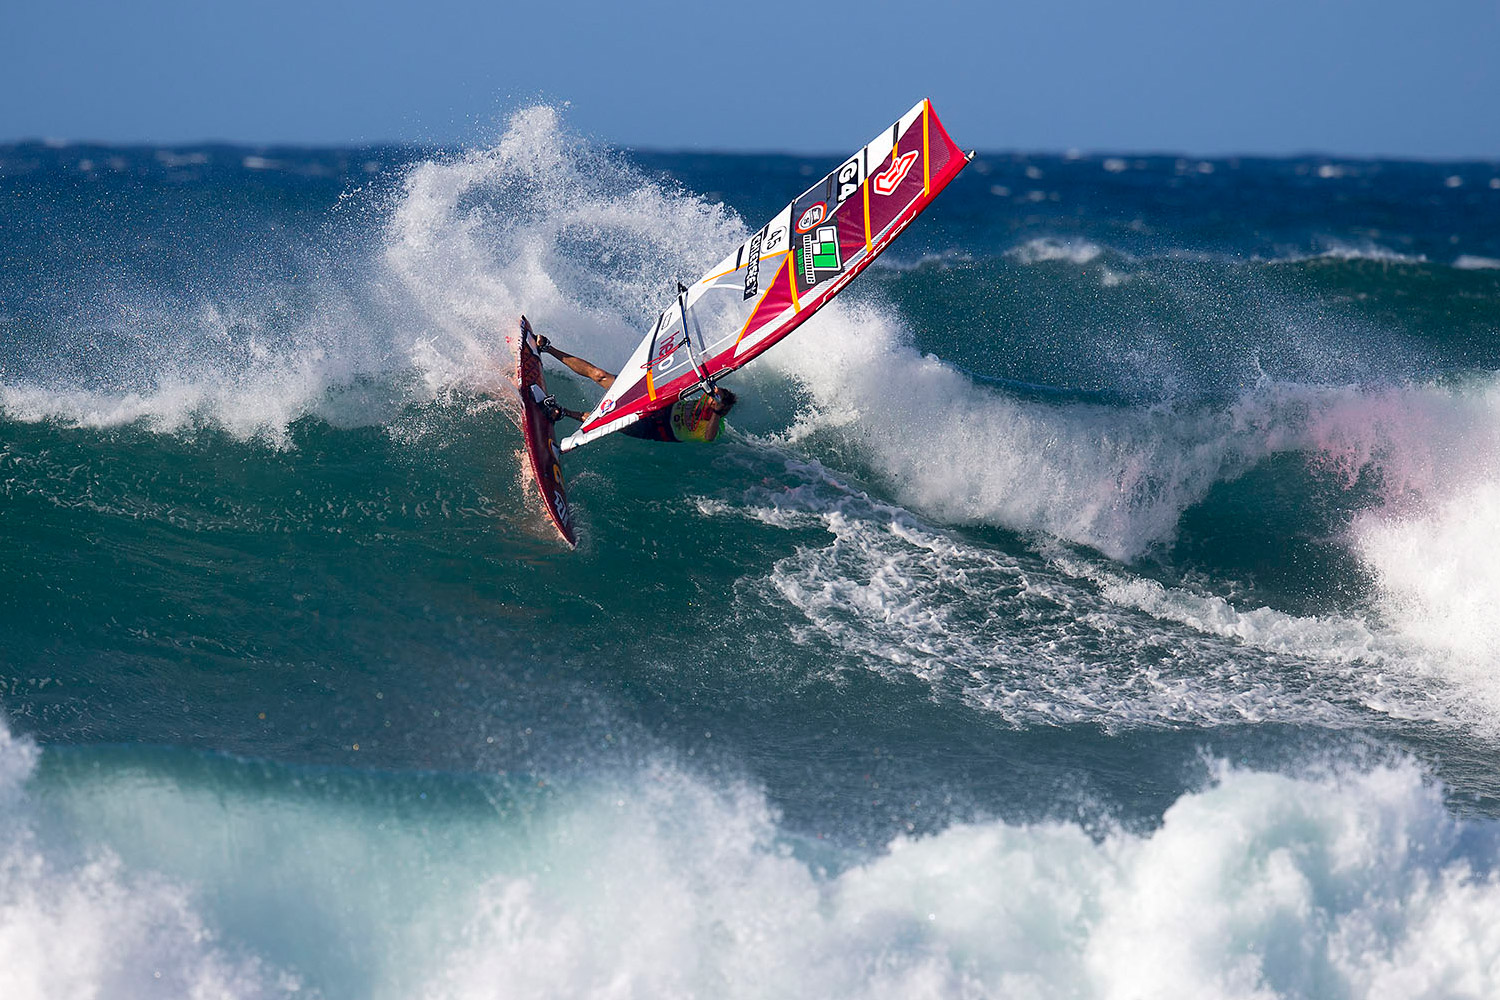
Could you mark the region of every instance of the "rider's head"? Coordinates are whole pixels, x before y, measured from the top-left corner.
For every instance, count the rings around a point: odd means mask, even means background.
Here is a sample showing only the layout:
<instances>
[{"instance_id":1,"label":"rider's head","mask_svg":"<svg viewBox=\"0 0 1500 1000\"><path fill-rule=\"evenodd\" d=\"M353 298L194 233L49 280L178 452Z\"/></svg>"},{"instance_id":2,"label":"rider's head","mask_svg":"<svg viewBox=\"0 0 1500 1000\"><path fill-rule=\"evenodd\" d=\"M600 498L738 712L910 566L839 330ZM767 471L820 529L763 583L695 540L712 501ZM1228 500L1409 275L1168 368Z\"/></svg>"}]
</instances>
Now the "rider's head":
<instances>
[{"instance_id":1,"label":"rider's head","mask_svg":"<svg viewBox=\"0 0 1500 1000\"><path fill-rule=\"evenodd\" d=\"M708 392L711 405L714 411L721 416L726 415L737 402L737 397L732 391L726 388L716 386Z\"/></svg>"}]
</instances>

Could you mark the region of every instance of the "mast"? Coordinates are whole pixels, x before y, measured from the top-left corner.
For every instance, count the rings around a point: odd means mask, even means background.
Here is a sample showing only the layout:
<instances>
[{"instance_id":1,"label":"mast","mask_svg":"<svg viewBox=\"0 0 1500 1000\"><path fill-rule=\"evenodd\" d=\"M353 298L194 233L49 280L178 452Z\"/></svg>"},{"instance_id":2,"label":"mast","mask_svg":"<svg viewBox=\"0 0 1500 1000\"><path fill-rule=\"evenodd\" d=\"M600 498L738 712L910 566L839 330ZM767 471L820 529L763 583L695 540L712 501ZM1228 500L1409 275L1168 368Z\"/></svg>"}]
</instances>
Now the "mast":
<instances>
[{"instance_id":1,"label":"mast","mask_svg":"<svg viewBox=\"0 0 1500 1000\"><path fill-rule=\"evenodd\" d=\"M694 368L698 374L700 385L706 390L712 389L714 383L707 373L705 367L697 349L693 345L693 340L689 329L686 296L688 289L679 280L678 285L678 302L683 324L684 341L687 347ZM701 344L702 337L700 329L699 338Z\"/></svg>"}]
</instances>

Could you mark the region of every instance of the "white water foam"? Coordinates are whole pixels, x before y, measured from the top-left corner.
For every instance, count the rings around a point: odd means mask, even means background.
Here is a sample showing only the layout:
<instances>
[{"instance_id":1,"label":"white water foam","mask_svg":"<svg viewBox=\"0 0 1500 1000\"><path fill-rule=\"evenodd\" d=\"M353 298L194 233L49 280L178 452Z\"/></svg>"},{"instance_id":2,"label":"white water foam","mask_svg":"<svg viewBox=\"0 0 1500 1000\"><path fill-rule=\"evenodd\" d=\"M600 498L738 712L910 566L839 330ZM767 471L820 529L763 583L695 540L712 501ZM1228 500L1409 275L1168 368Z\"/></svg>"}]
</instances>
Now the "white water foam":
<instances>
[{"instance_id":1,"label":"white water foam","mask_svg":"<svg viewBox=\"0 0 1500 1000\"><path fill-rule=\"evenodd\" d=\"M1355 243L1334 239L1322 240L1323 249L1312 253L1294 253L1274 258L1271 263L1282 264L1321 260L1346 262L1351 261L1366 261L1387 264L1425 264L1429 258L1421 254L1406 254L1367 240Z\"/></svg>"},{"instance_id":2,"label":"white water foam","mask_svg":"<svg viewBox=\"0 0 1500 1000\"><path fill-rule=\"evenodd\" d=\"M73 1000L96 997L118 1000L172 997L232 1000L303 995L299 980L221 942L206 923L188 888L153 872L131 871L110 848L79 850L51 842L36 829L26 786L37 762L37 749L28 741L14 737L0 721L0 995L9 1000Z\"/></svg>"},{"instance_id":3,"label":"white water foam","mask_svg":"<svg viewBox=\"0 0 1500 1000\"><path fill-rule=\"evenodd\" d=\"M1364 725L1374 716L1467 726L1486 733L1500 732L1500 706L1475 690L1478 680L1409 636L1356 614L1300 617L1267 607L1240 609L1224 597L1183 586L1169 587L1054 543L1038 540L1035 557L1017 557L921 523L908 512L848 488L821 466L791 459L787 464L802 486L751 489L742 504L700 500L700 510L711 516L746 516L784 529L824 528L828 542L801 545L762 579L741 580L739 596L747 615L771 601L807 623L789 637L796 644L828 647L815 658L827 671L869 671L922 681L937 699L957 699L1018 726L1093 724L1110 731L1138 727L1276 722L1337 728ZM775 663L778 651L762 650L760 658Z\"/></svg>"},{"instance_id":4,"label":"white water foam","mask_svg":"<svg viewBox=\"0 0 1500 1000\"><path fill-rule=\"evenodd\" d=\"M1021 530L1039 530L1087 544L1116 557L1131 557L1170 535L1181 512L1230 470L1246 466L1229 447L1213 447L1233 427L1214 428L1215 415L1195 419L1157 410L1126 414L1101 406L1061 407L1019 400L981 386L937 358L920 355L888 314L872 306L833 302L808 324L807 335L787 339L766 361L807 386L812 400L786 440L796 442L831 432L855 447L905 504L956 523L994 523Z\"/></svg>"},{"instance_id":5,"label":"white water foam","mask_svg":"<svg viewBox=\"0 0 1500 1000\"><path fill-rule=\"evenodd\" d=\"M1474 690L1500 713L1500 692L1495 689L1500 676L1500 530L1500 470L1491 466L1488 478L1420 505L1420 510L1407 515L1363 515L1355 525L1356 550L1377 575L1387 616L1404 632L1432 648L1450 653L1454 662L1470 672Z\"/></svg>"},{"instance_id":6,"label":"white water foam","mask_svg":"<svg viewBox=\"0 0 1500 1000\"><path fill-rule=\"evenodd\" d=\"M386 264L421 308L423 329L412 356L434 390L494 366L498 338L510 333L523 310L540 332L555 331L578 353L616 370L639 339L644 319L669 301L676 279L695 277L744 234L744 225L722 205L648 182L618 156L594 151L569 137L555 108L538 106L513 114L503 138L494 147L470 152L453 161L426 162L411 170L387 228Z\"/></svg>"},{"instance_id":7,"label":"white water foam","mask_svg":"<svg viewBox=\"0 0 1500 1000\"><path fill-rule=\"evenodd\" d=\"M1370 421L1340 427L1323 442L1322 455L1346 469L1374 467L1382 478L1383 505L1357 515L1350 532L1352 549L1377 579L1379 609L1390 626L1428 651L1424 661L1467 694L1474 711L1500 726L1500 561L1493 557L1500 549L1500 381L1490 380L1413 407L1410 400L1394 412L1370 415Z\"/></svg>"},{"instance_id":8,"label":"white water foam","mask_svg":"<svg viewBox=\"0 0 1500 1000\"><path fill-rule=\"evenodd\" d=\"M98 349L87 375L71 383L62 375L39 382L0 382L0 410L7 418L28 421L52 420L71 426L108 427L139 423L161 432L174 432L212 423L239 437L284 442L287 424L315 409L328 389L385 369L391 346L369 314L388 311L331 279L318 276L302 289L267 288L240 301L190 301L174 290L128 291L111 287L99 300L81 303L74 315L53 318L61 326L99 327L112 332L112 347ZM289 295L312 303L294 307L284 301Z\"/></svg>"},{"instance_id":9,"label":"white water foam","mask_svg":"<svg viewBox=\"0 0 1500 1000\"><path fill-rule=\"evenodd\" d=\"M484 1000L501 997L723 996L1127 998L1145 996L1210 996L1223 998L1484 996L1500 988L1500 890L1493 873L1499 839L1493 821L1456 821L1413 767L1394 767L1362 774L1301 778L1223 770L1210 788L1183 796L1149 834L1113 833L1098 841L1073 824L960 823L931 838L896 838L879 856L822 877L778 842L774 815L751 793L715 794L680 776L660 775L647 797L584 804L547 827L561 846L548 858L551 874L499 875L482 887L461 948L445 958L445 975L425 993L432 1000Z\"/></svg>"},{"instance_id":10,"label":"white water foam","mask_svg":"<svg viewBox=\"0 0 1500 1000\"><path fill-rule=\"evenodd\" d=\"M1219 768L1207 787L1181 795L1152 830L1090 833L1074 823L981 821L955 824L930 837L897 837L873 855L822 847L803 858L804 835L788 833L762 793L740 783L718 788L679 768L660 763L637 774L552 796L520 821L495 812L477 824L432 812L406 821L429 866L365 865L391 833L360 803L311 795L291 784L247 798L234 788L184 787L167 774L139 770L55 790L84 839L110 841L138 860L77 868L52 860L63 850L7 829L0 880L0 985L7 999L289 996L298 985L261 963L233 963L190 899L259 901L264 937L278 914L296 915L310 953L360 957L344 978L305 982L298 993L391 1000L662 997L966 998L984 996L1118 1000L1139 996L1408 998L1488 997L1500 992L1500 823L1457 818L1445 808L1442 791L1411 764L1289 775ZM150 819L161 805L194 828L193 837ZM464 879L439 879L430 864L439 859ZM267 851L281 841L303 845L300 851ZM0 762L18 751L7 741Z\"/></svg>"},{"instance_id":11,"label":"white water foam","mask_svg":"<svg viewBox=\"0 0 1500 1000\"><path fill-rule=\"evenodd\" d=\"M1121 607L1138 609L1162 621L1183 625L1201 634L1218 636L1238 642L1246 659L1265 654L1294 657L1318 669L1315 687L1329 697L1342 696L1359 702L1365 709L1396 719L1436 721L1466 727L1491 739L1500 733L1500 699L1494 694L1492 661L1456 655L1425 642L1421 630L1403 622L1377 623L1362 615L1296 616L1265 606L1241 610L1225 598L1186 587L1167 587L1156 581L1125 575L1075 556L1063 555L1056 560L1061 569L1098 584L1102 598ZM1234 681L1241 684L1256 672L1252 670ZM1326 726L1330 719L1310 719ZM1291 722L1295 714L1280 717Z\"/></svg>"}]
</instances>

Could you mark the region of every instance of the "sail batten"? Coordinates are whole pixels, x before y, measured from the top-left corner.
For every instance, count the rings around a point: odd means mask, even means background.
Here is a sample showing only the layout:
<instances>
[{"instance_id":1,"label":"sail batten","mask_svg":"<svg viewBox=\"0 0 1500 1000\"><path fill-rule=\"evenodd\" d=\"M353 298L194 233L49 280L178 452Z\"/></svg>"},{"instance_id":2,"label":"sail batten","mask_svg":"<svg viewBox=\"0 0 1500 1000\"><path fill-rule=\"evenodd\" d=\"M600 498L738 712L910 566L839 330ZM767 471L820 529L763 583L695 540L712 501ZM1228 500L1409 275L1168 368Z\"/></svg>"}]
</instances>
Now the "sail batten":
<instances>
[{"instance_id":1,"label":"sail batten","mask_svg":"<svg viewBox=\"0 0 1500 1000\"><path fill-rule=\"evenodd\" d=\"M619 429L652 412L674 404L686 391L748 363L794 330L859 274L968 163L925 99L796 198L663 310L607 393L561 447L567 451Z\"/></svg>"}]
</instances>

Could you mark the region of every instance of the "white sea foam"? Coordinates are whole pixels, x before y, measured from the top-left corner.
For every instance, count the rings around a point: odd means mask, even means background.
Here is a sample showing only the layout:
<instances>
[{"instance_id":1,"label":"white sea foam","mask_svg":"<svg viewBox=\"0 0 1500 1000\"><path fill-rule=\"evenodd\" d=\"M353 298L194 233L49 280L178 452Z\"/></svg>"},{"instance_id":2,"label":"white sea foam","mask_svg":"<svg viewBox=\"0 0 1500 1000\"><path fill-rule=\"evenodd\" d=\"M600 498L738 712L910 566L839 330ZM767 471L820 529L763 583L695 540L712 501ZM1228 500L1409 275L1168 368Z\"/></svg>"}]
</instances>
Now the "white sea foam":
<instances>
[{"instance_id":1,"label":"white sea foam","mask_svg":"<svg viewBox=\"0 0 1500 1000\"><path fill-rule=\"evenodd\" d=\"M651 185L619 160L569 138L554 107L540 106L515 113L498 144L449 160L424 163L410 171L387 228L385 264L420 308L421 331L410 357L435 389L492 369L498 356L515 359L498 345L524 310L539 330L564 333L568 346L608 367L620 365L639 339L643 318L665 304L676 279L695 276L744 234L744 225L721 205Z\"/></svg>"},{"instance_id":2,"label":"white sea foam","mask_svg":"<svg viewBox=\"0 0 1500 1000\"><path fill-rule=\"evenodd\" d=\"M1200 633L1236 640L1246 660L1266 654L1291 656L1318 670L1314 688L1328 697L1352 700L1377 713L1399 719L1423 719L1467 727L1490 738L1500 733L1500 701L1494 694L1493 669L1478 666L1474 657L1456 657L1425 643L1422 631L1403 622L1373 622L1364 614L1296 616L1266 606L1241 609L1228 599L1186 587L1169 587L1152 580L1133 577L1069 554L1056 560L1061 569L1099 584L1101 598L1122 607L1136 608L1160 620L1177 623ZM1231 683L1242 683L1256 672L1253 667L1246 675L1231 675Z\"/></svg>"},{"instance_id":3,"label":"white sea foam","mask_svg":"<svg viewBox=\"0 0 1500 1000\"><path fill-rule=\"evenodd\" d=\"M897 838L878 856L829 877L790 853L763 798L742 788L719 793L671 770L651 772L640 784L568 804L542 819L532 842L539 851L528 873L497 872L474 891L456 947L442 954L424 996L436 1000L602 996L1089 997L1196 995L1255 998L1300 995L1314 982L1349 996L1447 996L1458 986L1480 995L1499 987L1500 891L1492 875L1497 832L1491 822L1460 823L1445 811L1440 793L1410 767L1337 777L1300 779L1224 770L1213 787L1182 797L1154 832L1091 838L1074 824L960 824L929 838Z\"/></svg>"},{"instance_id":4,"label":"white sea foam","mask_svg":"<svg viewBox=\"0 0 1500 1000\"><path fill-rule=\"evenodd\" d=\"M1388 264L1418 264L1427 262L1427 256L1419 254L1406 254L1367 240L1353 243L1340 240L1324 240L1322 249L1313 253L1296 253L1274 259L1272 263L1295 263L1314 260L1349 261L1366 261Z\"/></svg>"},{"instance_id":5,"label":"white sea foam","mask_svg":"<svg viewBox=\"0 0 1500 1000\"><path fill-rule=\"evenodd\" d=\"M1114 1000L1144 996L1420 998L1485 997L1500 993L1500 826L1492 819L1457 819L1444 805L1443 792L1411 764L1288 775L1219 767L1206 787L1182 794L1151 830L1090 833L1072 822L968 821L927 837L899 836L871 855L824 848L810 861L760 791L742 784L718 786L666 763L541 799L523 818L499 811L468 819L438 812L386 823L375 804L328 798L286 784L247 797L237 788L181 786L168 774L139 769L51 791L73 837L117 860L76 867L53 860L68 849L7 830L0 888L0 982L7 999L284 996L300 985L264 964L226 959L227 935L193 900L213 901L212 912L251 905L263 919L239 925L252 937L274 938L278 919L297 923L304 953L346 957L296 992L387 999L466 1000L664 996L885 998L1001 996ZM412 865L371 863L403 838L423 847ZM193 833L151 817L160 806Z\"/></svg>"},{"instance_id":6,"label":"white sea foam","mask_svg":"<svg viewBox=\"0 0 1500 1000\"><path fill-rule=\"evenodd\" d=\"M702 503L704 514L747 517L783 528L824 527L828 542L801 545L762 579L741 581L740 597L748 614L771 600L795 612L807 625L790 636L796 644L827 647L816 659L827 671L872 671L924 682L938 699L956 698L1019 726L1093 723L1106 729L1273 721L1334 727L1365 725L1375 716L1434 721L1500 733L1500 709L1469 672L1426 648L1417 638L1361 615L1294 616L1270 607L1241 608L1222 596L1183 586L1167 586L1060 545L1039 541L1035 557L1012 557L988 545L970 543L844 485L821 466L791 460L787 469L806 480L796 487L752 488L743 504Z\"/></svg>"},{"instance_id":7,"label":"white sea foam","mask_svg":"<svg viewBox=\"0 0 1500 1000\"><path fill-rule=\"evenodd\" d=\"M110 290L117 300L81 303L77 316L56 318L55 322L102 326L115 332L116 354L98 356L88 377L72 384L64 375L37 382L15 381L0 383L0 408L11 420L52 420L74 426L109 427L136 422L167 433L211 422L241 437L283 442L288 423L318 408L329 388L384 369L390 346L382 331L367 325L370 304L337 282L317 278L306 292L318 305L287 329L284 289L267 289L263 298L189 302L164 291Z\"/></svg>"},{"instance_id":8,"label":"white sea foam","mask_svg":"<svg viewBox=\"0 0 1500 1000\"><path fill-rule=\"evenodd\" d=\"M76 1000L81 997L134 998L250 998L302 996L300 981L220 941L205 922L189 888L151 871L131 871L110 848L97 846L81 852L50 839L35 820L27 789L38 754L31 742L14 737L0 721L0 995L9 1000Z\"/></svg>"},{"instance_id":9,"label":"white sea foam","mask_svg":"<svg viewBox=\"0 0 1500 1000\"><path fill-rule=\"evenodd\" d=\"M1198 468L1183 468L1194 430L1168 415L1145 414L1122 427L1118 413L1102 407L1060 407L1020 401L978 386L957 370L910 347L888 314L871 307L834 302L810 322L806 336L788 339L766 361L807 385L812 401L788 439L795 442L815 433L835 432L852 442L903 502L951 521L995 523L1018 529L1038 529L1095 546L1115 556L1133 555L1171 532L1180 512L1221 476L1220 463L1198 462Z\"/></svg>"},{"instance_id":10,"label":"white sea foam","mask_svg":"<svg viewBox=\"0 0 1500 1000\"><path fill-rule=\"evenodd\" d=\"M1429 667L1465 691L1474 711L1500 724L1500 562L1492 557L1500 548L1500 381L1489 380L1443 394L1408 395L1345 421L1326 423L1318 454L1348 475L1365 468L1377 471L1385 503L1356 517L1350 532L1351 547L1376 578L1380 609L1389 625L1427 650Z\"/></svg>"},{"instance_id":11,"label":"white sea foam","mask_svg":"<svg viewBox=\"0 0 1500 1000\"><path fill-rule=\"evenodd\" d=\"M1477 255L1463 254L1455 259L1452 266L1460 270L1489 270L1500 269L1500 259Z\"/></svg>"},{"instance_id":12,"label":"white sea foam","mask_svg":"<svg viewBox=\"0 0 1500 1000\"><path fill-rule=\"evenodd\" d=\"M1479 481L1426 501L1410 514L1365 514L1358 519L1354 529L1356 552L1377 575L1385 614L1400 630L1436 650L1449 654L1457 669L1469 675L1473 693L1500 717L1500 557L1500 469L1491 464Z\"/></svg>"},{"instance_id":13,"label":"white sea foam","mask_svg":"<svg viewBox=\"0 0 1500 1000\"><path fill-rule=\"evenodd\" d=\"M590 816L577 833L608 836L630 889L609 893L586 916L548 879L496 879L486 888L493 905L468 927L474 944L447 965L455 971L431 997L576 996L615 988L656 995L899 997L924 996L1128 997L1190 995L1256 998L1306 995L1310 986L1345 996L1449 996L1457 987L1477 996L1499 987L1500 889L1492 875L1497 834L1492 822L1458 823L1412 767L1365 774L1305 779L1223 770L1214 786L1179 799L1150 834L1115 833L1097 842L1073 824L962 823L928 838L897 838L879 856L825 879L776 849L773 827L755 798L710 798L691 786L668 791L645 824L610 827ZM495 982L509 968L531 972L509 992Z\"/></svg>"},{"instance_id":14,"label":"white sea foam","mask_svg":"<svg viewBox=\"0 0 1500 1000\"><path fill-rule=\"evenodd\" d=\"M75 389L52 389L31 385L0 385L0 408L8 418L24 421L56 420L72 426L109 427L138 423L166 432L177 431L210 420L241 439L259 438L278 443L284 441L287 424L306 413L327 385L318 371L289 372L281 370L227 384L175 376L160 378L153 391L116 393Z\"/></svg>"},{"instance_id":15,"label":"white sea foam","mask_svg":"<svg viewBox=\"0 0 1500 1000\"><path fill-rule=\"evenodd\" d=\"M1052 237L1042 237L1032 239L1006 252L1006 256L1024 265L1058 261L1081 265L1087 264L1098 258L1104 251L1100 246L1090 241L1081 239L1075 240Z\"/></svg>"}]
</instances>

